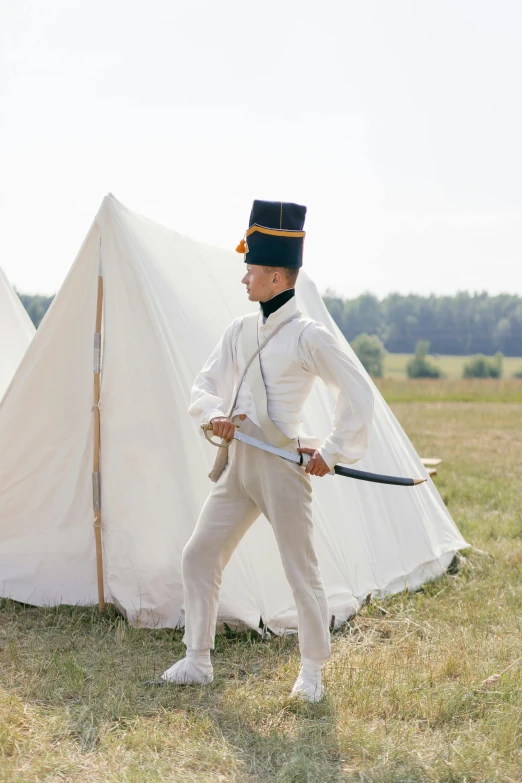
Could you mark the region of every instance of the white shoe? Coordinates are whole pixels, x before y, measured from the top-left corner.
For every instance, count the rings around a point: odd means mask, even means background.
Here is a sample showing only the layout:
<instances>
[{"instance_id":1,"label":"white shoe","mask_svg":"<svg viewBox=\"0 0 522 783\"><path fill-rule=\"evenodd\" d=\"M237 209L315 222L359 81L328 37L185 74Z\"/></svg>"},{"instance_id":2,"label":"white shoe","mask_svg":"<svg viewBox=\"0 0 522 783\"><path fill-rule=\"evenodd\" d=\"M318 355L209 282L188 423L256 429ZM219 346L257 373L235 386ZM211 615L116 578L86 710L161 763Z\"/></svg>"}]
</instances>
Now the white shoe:
<instances>
[{"instance_id":1,"label":"white shoe","mask_svg":"<svg viewBox=\"0 0 522 783\"><path fill-rule=\"evenodd\" d=\"M161 675L161 679L165 682L180 684L196 684L201 685L210 684L213 680L213 665L198 663L187 658L183 658L168 669Z\"/></svg>"},{"instance_id":2,"label":"white shoe","mask_svg":"<svg viewBox=\"0 0 522 783\"><path fill-rule=\"evenodd\" d=\"M300 698L308 702L313 703L319 702L324 698L325 690L321 681L321 675L310 676L301 669L298 677L292 689L291 694L292 696Z\"/></svg>"}]
</instances>

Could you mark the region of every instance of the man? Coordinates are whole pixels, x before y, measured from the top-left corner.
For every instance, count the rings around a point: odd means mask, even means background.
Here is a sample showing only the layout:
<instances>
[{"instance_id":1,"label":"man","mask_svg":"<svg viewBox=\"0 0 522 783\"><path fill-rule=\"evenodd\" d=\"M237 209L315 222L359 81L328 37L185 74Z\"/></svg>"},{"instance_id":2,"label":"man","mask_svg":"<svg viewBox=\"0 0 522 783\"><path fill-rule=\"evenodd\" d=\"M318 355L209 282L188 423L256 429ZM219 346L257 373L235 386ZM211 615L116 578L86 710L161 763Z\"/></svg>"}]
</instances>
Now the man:
<instances>
[{"instance_id":1,"label":"man","mask_svg":"<svg viewBox=\"0 0 522 783\"><path fill-rule=\"evenodd\" d=\"M289 203L254 201L246 236L237 249L245 254L246 272L243 279L250 301L260 302L260 314L234 320L194 383L189 412L202 424L210 422L214 434L231 445L227 453L221 453L211 477L218 479L204 506L192 536L184 550L182 560L185 603L185 636L187 655L164 673L162 680L177 683L210 683L214 675L209 652L213 647L222 572L245 532L262 512L272 525L297 608L299 641L302 667L292 693L314 703L323 697L321 672L324 661L330 657L329 620L328 608L313 541L311 476L324 477L338 461L353 463L365 454L373 412L373 393L368 383L325 326L303 316L297 308L294 288L302 262L306 207ZM319 448L303 446L299 436L302 409L316 377L322 378L336 398L332 433ZM312 455L306 470L277 456L232 439L236 425L241 431L267 443ZM234 396L233 387L258 345L261 349Z\"/></svg>"}]
</instances>

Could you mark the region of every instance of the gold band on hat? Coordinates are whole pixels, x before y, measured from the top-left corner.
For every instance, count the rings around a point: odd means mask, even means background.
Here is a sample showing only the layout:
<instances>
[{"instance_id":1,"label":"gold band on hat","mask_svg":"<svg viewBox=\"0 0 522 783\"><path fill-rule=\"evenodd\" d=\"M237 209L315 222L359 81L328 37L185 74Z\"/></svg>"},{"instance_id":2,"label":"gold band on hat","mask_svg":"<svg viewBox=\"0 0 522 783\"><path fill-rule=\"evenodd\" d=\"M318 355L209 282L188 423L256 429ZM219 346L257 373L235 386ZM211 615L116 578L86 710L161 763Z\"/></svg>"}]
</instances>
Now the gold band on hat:
<instances>
[{"instance_id":1,"label":"gold band on hat","mask_svg":"<svg viewBox=\"0 0 522 783\"><path fill-rule=\"evenodd\" d=\"M275 229L268 228L258 225L254 225L248 229L245 235L247 237L255 232L259 232L267 235L294 238L304 238L306 233L307 232L302 231L298 231Z\"/></svg>"}]
</instances>

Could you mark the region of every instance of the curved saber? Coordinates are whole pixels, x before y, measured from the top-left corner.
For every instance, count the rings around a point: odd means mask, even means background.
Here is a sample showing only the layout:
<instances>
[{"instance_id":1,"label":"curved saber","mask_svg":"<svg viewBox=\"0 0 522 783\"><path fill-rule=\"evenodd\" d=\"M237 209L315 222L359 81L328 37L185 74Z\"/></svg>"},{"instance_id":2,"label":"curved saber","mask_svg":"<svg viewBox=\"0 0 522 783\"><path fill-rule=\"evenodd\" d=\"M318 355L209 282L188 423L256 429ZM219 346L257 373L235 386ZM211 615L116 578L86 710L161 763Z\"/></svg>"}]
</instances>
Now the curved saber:
<instances>
[{"instance_id":1,"label":"curved saber","mask_svg":"<svg viewBox=\"0 0 522 783\"><path fill-rule=\"evenodd\" d=\"M418 478L400 477L359 470L344 466L336 465L330 473L333 474L369 482L399 486L416 486L427 481L427 478ZM234 439L275 455L302 466L306 466L310 460L310 455L290 452L273 446L243 433L235 429ZM213 445L220 448L228 446L224 441L219 442L211 439L212 429L211 424L203 424L202 428L208 441Z\"/></svg>"}]
</instances>

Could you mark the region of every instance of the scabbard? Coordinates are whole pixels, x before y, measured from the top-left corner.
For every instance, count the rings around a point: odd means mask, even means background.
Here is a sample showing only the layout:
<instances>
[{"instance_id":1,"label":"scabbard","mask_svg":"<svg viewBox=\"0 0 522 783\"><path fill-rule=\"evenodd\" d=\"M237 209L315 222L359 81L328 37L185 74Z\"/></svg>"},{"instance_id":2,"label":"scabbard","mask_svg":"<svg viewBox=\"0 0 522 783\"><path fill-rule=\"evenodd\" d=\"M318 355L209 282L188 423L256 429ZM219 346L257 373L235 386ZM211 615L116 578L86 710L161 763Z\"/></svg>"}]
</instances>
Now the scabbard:
<instances>
[{"instance_id":1,"label":"scabbard","mask_svg":"<svg viewBox=\"0 0 522 783\"><path fill-rule=\"evenodd\" d=\"M227 466L229 454L229 450L228 446L219 448L212 468L208 476L208 477L212 482L216 483L219 478L222 474Z\"/></svg>"},{"instance_id":2,"label":"scabbard","mask_svg":"<svg viewBox=\"0 0 522 783\"><path fill-rule=\"evenodd\" d=\"M338 475L364 481L400 486L414 486L421 483L425 483L426 479L417 479L406 477L400 477L374 473L336 465L333 472Z\"/></svg>"}]
</instances>

